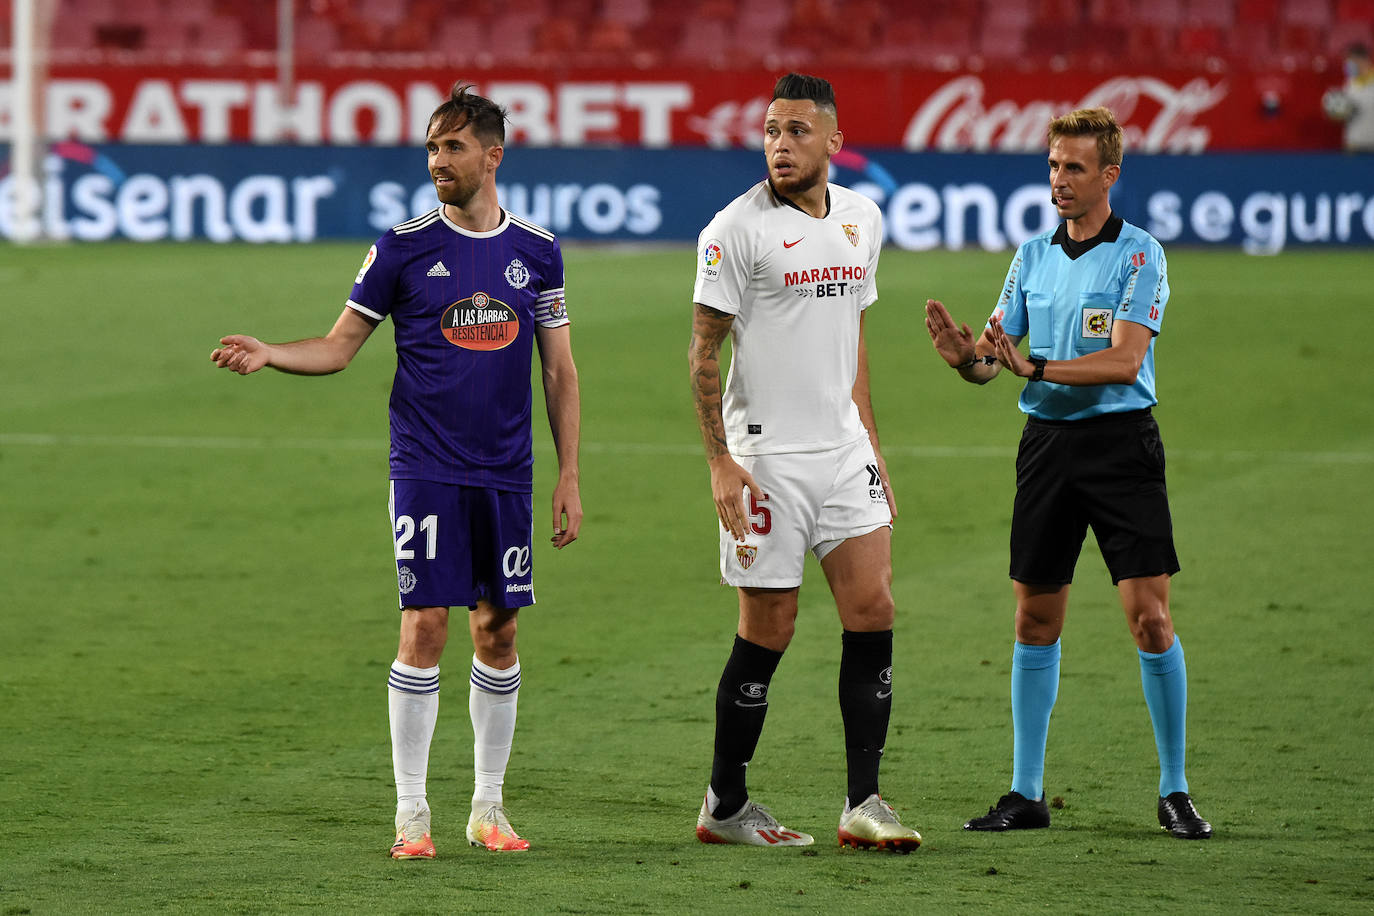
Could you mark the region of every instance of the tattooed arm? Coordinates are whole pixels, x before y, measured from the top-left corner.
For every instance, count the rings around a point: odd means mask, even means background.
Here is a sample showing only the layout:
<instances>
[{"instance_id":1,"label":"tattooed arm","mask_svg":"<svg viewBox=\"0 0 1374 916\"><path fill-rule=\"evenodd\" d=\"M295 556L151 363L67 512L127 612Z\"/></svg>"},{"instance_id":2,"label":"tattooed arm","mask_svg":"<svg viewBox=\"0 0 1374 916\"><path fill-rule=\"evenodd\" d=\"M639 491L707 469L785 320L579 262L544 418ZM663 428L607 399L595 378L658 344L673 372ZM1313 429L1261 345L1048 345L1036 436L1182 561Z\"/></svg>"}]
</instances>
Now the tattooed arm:
<instances>
[{"instance_id":1,"label":"tattooed arm","mask_svg":"<svg viewBox=\"0 0 1374 916\"><path fill-rule=\"evenodd\" d=\"M744 541L747 525L743 493L746 486L757 498L763 495L752 476L737 463L728 451L722 411L722 390L719 360L721 345L733 324L733 316L698 303L694 307L692 339L689 349L690 379L694 403L710 469L712 493L720 523L739 541Z\"/></svg>"}]
</instances>

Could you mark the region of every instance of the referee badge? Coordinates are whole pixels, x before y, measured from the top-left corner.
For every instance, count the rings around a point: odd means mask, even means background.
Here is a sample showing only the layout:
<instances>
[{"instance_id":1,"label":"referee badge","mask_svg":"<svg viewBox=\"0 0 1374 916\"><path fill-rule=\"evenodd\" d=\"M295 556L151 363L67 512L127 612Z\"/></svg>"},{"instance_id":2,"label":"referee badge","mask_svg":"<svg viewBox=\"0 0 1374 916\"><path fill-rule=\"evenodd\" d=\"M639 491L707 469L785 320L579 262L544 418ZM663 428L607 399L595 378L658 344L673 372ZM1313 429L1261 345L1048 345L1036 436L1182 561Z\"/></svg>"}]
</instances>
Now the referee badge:
<instances>
[{"instance_id":1,"label":"referee badge","mask_svg":"<svg viewBox=\"0 0 1374 916\"><path fill-rule=\"evenodd\" d=\"M857 247L860 238L859 227L855 224L842 224L845 235L851 245Z\"/></svg>"},{"instance_id":2,"label":"referee badge","mask_svg":"<svg viewBox=\"0 0 1374 916\"><path fill-rule=\"evenodd\" d=\"M739 564L742 569L747 570L752 566L757 556L758 547L754 545L736 544L736 557Z\"/></svg>"},{"instance_id":3,"label":"referee badge","mask_svg":"<svg viewBox=\"0 0 1374 916\"><path fill-rule=\"evenodd\" d=\"M1082 308L1081 337L1095 339L1110 338L1113 321L1113 310L1109 308Z\"/></svg>"}]
</instances>

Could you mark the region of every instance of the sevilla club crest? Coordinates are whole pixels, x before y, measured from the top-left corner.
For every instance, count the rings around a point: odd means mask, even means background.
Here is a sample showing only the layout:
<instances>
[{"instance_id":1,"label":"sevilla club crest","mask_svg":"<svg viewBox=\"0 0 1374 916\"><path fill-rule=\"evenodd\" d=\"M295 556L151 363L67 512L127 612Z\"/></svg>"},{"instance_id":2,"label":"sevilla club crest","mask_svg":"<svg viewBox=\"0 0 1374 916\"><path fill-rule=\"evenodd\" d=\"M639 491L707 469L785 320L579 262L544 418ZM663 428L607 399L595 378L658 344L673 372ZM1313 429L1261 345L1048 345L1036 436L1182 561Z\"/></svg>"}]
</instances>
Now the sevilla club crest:
<instances>
[{"instance_id":1,"label":"sevilla club crest","mask_svg":"<svg viewBox=\"0 0 1374 916\"><path fill-rule=\"evenodd\" d=\"M757 556L757 546L751 545L738 544L736 547L736 557L738 562L742 569L747 570L752 566Z\"/></svg>"},{"instance_id":2,"label":"sevilla club crest","mask_svg":"<svg viewBox=\"0 0 1374 916\"><path fill-rule=\"evenodd\" d=\"M844 232L851 245L856 247L859 243L859 227L855 224L842 224Z\"/></svg>"}]
</instances>

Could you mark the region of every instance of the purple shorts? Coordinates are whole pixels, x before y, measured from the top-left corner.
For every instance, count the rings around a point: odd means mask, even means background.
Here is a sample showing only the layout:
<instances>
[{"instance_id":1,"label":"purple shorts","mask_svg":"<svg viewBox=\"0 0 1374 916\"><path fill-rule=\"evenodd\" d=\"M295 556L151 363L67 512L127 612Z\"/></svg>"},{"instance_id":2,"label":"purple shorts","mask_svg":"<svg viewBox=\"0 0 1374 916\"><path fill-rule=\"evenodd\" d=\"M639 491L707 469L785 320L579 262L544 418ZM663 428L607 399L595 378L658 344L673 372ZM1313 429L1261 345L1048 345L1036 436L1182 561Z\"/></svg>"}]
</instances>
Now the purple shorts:
<instances>
[{"instance_id":1,"label":"purple shorts","mask_svg":"<svg viewBox=\"0 0 1374 916\"><path fill-rule=\"evenodd\" d=\"M532 579L532 494L407 479L390 481L390 507L401 607L475 607L479 599L499 608L525 607L535 603Z\"/></svg>"}]
</instances>

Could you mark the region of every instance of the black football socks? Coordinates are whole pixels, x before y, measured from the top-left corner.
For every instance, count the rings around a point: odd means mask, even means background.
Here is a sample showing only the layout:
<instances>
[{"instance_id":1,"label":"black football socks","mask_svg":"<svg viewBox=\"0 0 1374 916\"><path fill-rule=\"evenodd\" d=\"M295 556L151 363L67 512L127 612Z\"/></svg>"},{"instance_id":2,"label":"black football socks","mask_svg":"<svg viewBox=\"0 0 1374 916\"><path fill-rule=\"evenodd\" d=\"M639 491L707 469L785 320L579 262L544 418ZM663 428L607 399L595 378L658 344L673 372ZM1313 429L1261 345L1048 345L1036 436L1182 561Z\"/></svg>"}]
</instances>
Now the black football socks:
<instances>
[{"instance_id":1,"label":"black football socks","mask_svg":"<svg viewBox=\"0 0 1374 916\"><path fill-rule=\"evenodd\" d=\"M753 756L763 727L768 705L768 686L783 654L750 642L737 635L730 655L719 682L716 699L716 724L710 789L718 800L711 813L714 818L723 819L735 815L747 803L746 768Z\"/></svg>"},{"instance_id":2,"label":"black football socks","mask_svg":"<svg viewBox=\"0 0 1374 916\"><path fill-rule=\"evenodd\" d=\"M844 727L848 776L848 805L859 805L870 796L879 792L878 773L891 713L893 631L861 632L845 630L842 635L842 648L838 687L841 715Z\"/></svg>"}]
</instances>

